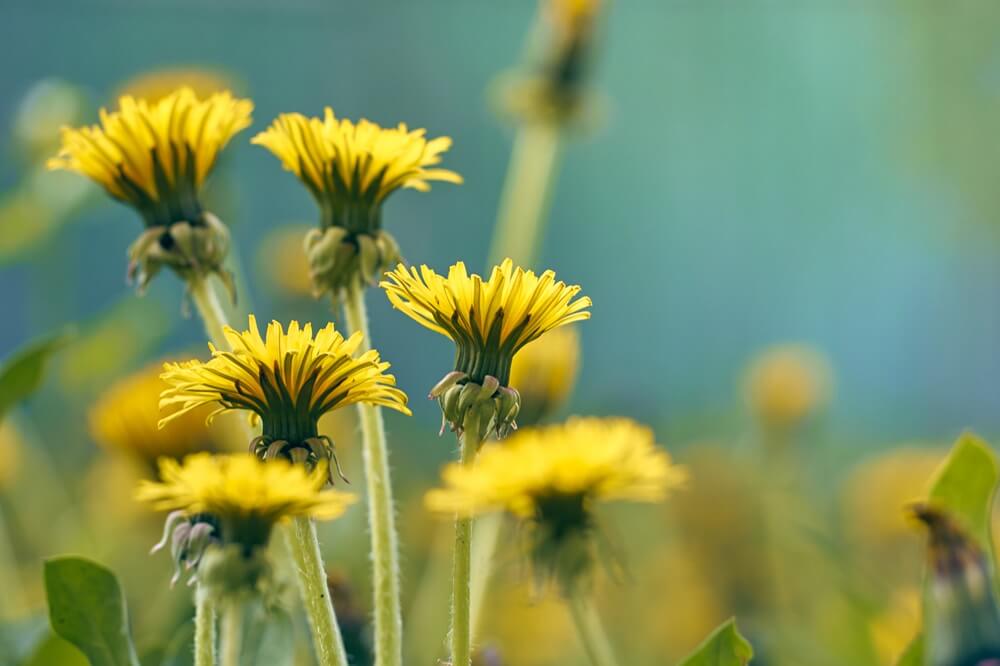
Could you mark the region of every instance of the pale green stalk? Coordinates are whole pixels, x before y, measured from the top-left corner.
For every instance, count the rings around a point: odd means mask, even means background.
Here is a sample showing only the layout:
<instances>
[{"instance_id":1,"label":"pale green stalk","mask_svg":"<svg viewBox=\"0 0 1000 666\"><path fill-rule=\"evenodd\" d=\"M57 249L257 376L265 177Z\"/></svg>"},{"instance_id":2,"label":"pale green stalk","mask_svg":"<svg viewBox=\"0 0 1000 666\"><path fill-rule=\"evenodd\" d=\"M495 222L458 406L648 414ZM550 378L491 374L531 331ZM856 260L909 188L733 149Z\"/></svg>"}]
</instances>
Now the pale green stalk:
<instances>
[{"instance_id":1,"label":"pale green stalk","mask_svg":"<svg viewBox=\"0 0 1000 666\"><path fill-rule=\"evenodd\" d=\"M220 666L240 666L240 657L242 641L242 621L243 615L241 605L233 600L225 604L222 617L221 636L221 649Z\"/></svg>"},{"instance_id":2,"label":"pale green stalk","mask_svg":"<svg viewBox=\"0 0 1000 666\"><path fill-rule=\"evenodd\" d=\"M470 666L471 662L471 549L471 540L473 520L469 517L456 516L453 568L452 595L452 611L450 636L451 648L451 666ZM467 467L474 463L481 442L479 438L480 422L474 409L467 413L463 424L464 432L460 438L461 456L461 463Z\"/></svg>"},{"instance_id":3,"label":"pale green stalk","mask_svg":"<svg viewBox=\"0 0 1000 666\"><path fill-rule=\"evenodd\" d=\"M307 517L300 516L293 519L286 533L289 550L295 563L296 575L311 631L319 666L348 666L347 655L330 597L325 570L323 565L314 521Z\"/></svg>"},{"instance_id":4,"label":"pale green stalk","mask_svg":"<svg viewBox=\"0 0 1000 666\"><path fill-rule=\"evenodd\" d=\"M473 639L477 636L482 619L483 610L491 575L493 562L498 544L504 517L502 513L494 513L483 516L476 522L472 535L472 570L470 595L471 601L470 623Z\"/></svg>"},{"instance_id":5,"label":"pale green stalk","mask_svg":"<svg viewBox=\"0 0 1000 666\"><path fill-rule=\"evenodd\" d=\"M492 264L496 264L509 257L522 266L531 266L535 262L542 230L545 223L558 168L560 151L561 127L554 123L530 122L522 125L517 133L501 197L497 221L489 259Z\"/></svg>"},{"instance_id":6,"label":"pale green stalk","mask_svg":"<svg viewBox=\"0 0 1000 666\"><path fill-rule=\"evenodd\" d=\"M580 640L586 654L592 666L617 666L618 662L603 627L599 616L590 599L582 595L574 595L566 600Z\"/></svg>"},{"instance_id":7,"label":"pale green stalk","mask_svg":"<svg viewBox=\"0 0 1000 666\"><path fill-rule=\"evenodd\" d=\"M402 625L399 581L398 544L384 424L381 407L366 403L358 403L362 431L363 453L373 569L374 607L374 642L375 664L379 666L400 666L402 662ZM360 332L364 338L358 352L362 353L371 348L371 342L363 286L359 281L354 281L348 290L344 303L346 325L350 332Z\"/></svg>"},{"instance_id":8,"label":"pale green stalk","mask_svg":"<svg viewBox=\"0 0 1000 666\"><path fill-rule=\"evenodd\" d=\"M193 278L188 281L188 287L191 298L202 319L209 338L218 349L231 349L224 335L224 329L228 324L227 317L208 276L197 278Z\"/></svg>"},{"instance_id":9,"label":"pale green stalk","mask_svg":"<svg viewBox=\"0 0 1000 666\"><path fill-rule=\"evenodd\" d=\"M194 666L215 666L215 641L216 627L214 603L200 586L196 590L195 627L194 643L195 657Z\"/></svg>"},{"instance_id":10,"label":"pale green stalk","mask_svg":"<svg viewBox=\"0 0 1000 666\"><path fill-rule=\"evenodd\" d=\"M15 555L10 539L10 534L7 527L2 506L0 506L0 589L5 590L4 598L0 606L0 617L18 618L24 610L24 589L21 583L20 574Z\"/></svg>"}]
</instances>

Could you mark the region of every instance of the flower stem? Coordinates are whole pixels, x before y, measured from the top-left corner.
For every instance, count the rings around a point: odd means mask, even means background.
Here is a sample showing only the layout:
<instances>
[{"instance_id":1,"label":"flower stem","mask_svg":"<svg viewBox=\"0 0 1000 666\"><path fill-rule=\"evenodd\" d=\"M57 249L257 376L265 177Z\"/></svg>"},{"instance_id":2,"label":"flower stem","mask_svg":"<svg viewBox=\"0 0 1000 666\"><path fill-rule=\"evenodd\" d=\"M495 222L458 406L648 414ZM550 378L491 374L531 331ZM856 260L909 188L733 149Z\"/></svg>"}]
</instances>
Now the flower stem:
<instances>
[{"instance_id":1,"label":"flower stem","mask_svg":"<svg viewBox=\"0 0 1000 666\"><path fill-rule=\"evenodd\" d=\"M471 591L471 536L473 521L471 517L457 516L455 522L455 535L453 569L452 610L450 642L451 640L451 666L471 666L471 625L470 621ZM478 418L471 409L463 423L464 431L460 438L461 456L461 464L468 466L474 463L480 444Z\"/></svg>"},{"instance_id":2,"label":"flower stem","mask_svg":"<svg viewBox=\"0 0 1000 666\"><path fill-rule=\"evenodd\" d=\"M545 223L558 168L561 129L557 124L533 122L523 124L517 133L501 197L496 227L489 257L491 264L496 264L509 257L521 266L531 266L535 261L542 229Z\"/></svg>"},{"instance_id":3,"label":"flower stem","mask_svg":"<svg viewBox=\"0 0 1000 666\"><path fill-rule=\"evenodd\" d=\"M581 595L573 595L567 602L582 645L592 666L617 666L617 661L610 643L604 630L599 616L590 599Z\"/></svg>"},{"instance_id":4,"label":"flower stem","mask_svg":"<svg viewBox=\"0 0 1000 666\"><path fill-rule=\"evenodd\" d=\"M358 403L363 441L363 454L373 566L375 662L376 666L400 666L402 662L402 625L399 581L398 544L384 424L381 407L365 403ZM351 332L362 332L363 341L359 349L362 353L370 348L370 336L363 287L359 281L355 281L348 290L344 303L346 324Z\"/></svg>"},{"instance_id":5,"label":"flower stem","mask_svg":"<svg viewBox=\"0 0 1000 666\"><path fill-rule=\"evenodd\" d=\"M294 560L298 582L312 634L319 666L348 666L347 656L328 590L326 574L323 565L314 522L309 518L300 516L293 519L289 529L286 533L289 549Z\"/></svg>"},{"instance_id":6,"label":"flower stem","mask_svg":"<svg viewBox=\"0 0 1000 666\"><path fill-rule=\"evenodd\" d=\"M227 318L216 293L207 276L193 278L188 281L188 288L192 299L203 321L207 334L215 346L220 349L230 349L224 334L224 329L228 324Z\"/></svg>"},{"instance_id":7,"label":"flower stem","mask_svg":"<svg viewBox=\"0 0 1000 666\"><path fill-rule=\"evenodd\" d=\"M240 658L242 639L242 608L238 602L230 601L225 606L222 617L221 636L221 650L220 666L240 666Z\"/></svg>"},{"instance_id":8,"label":"flower stem","mask_svg":"<svg viewBox=\"0 0 1000 666\"><path fill-rule=\"evenodd\" d=\"M199 585L196 594L195 623L195 632L194 641L195 657L194 666L215 666L215 640L216 628L214 603Z\"/></svg>"},{"instance_id":9,"label":"flower stem","mask_svg":"<svg viewBox=\"0 0 1000 666\"><path fill-rule=\"evenodd\" d=\"M498 544L504 516L500 513L492 513L484 516L477 520L472 535L471 554L472 558L471 591L470 595L471 601L470 623L473 640L477 634L481 620L483 608L492 573L493 560Z\"/></svg>"}]
</instances>

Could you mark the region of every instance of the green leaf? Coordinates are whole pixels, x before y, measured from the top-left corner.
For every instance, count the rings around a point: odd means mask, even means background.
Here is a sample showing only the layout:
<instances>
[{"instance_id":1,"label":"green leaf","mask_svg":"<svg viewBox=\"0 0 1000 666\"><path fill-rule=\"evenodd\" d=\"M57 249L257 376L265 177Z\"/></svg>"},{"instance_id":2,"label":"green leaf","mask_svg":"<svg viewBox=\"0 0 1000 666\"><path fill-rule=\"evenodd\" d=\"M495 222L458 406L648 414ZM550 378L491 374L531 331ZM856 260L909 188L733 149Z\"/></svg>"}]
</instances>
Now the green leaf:
<instances>
[{"instance_id":1,"label":"green leaf","mask_svg":"<svg viewBox=\"0 0 1000 666\"><path fill-rule=\"evenodd\" d=\"M89 658L92 666L138 666L139 662L130 636L125 598L116 577L109 569L83 558L75 557L61 557L45 561L44 574L51 626L57 634L77 647Z\"/></svg>"},{"instance_id":2,"label":"green leaf","mask_svg":"<svg viewBox=\"0 0 1000 666\"><path fill-rule=\"evenodd\" d=\"M15 404L31 394L40 386L47 361L53 353L65 346L72 337L72 333L68 330L61 333L49 336L33 341L7 358L0 367L0 419Z\"/></svg>"},{"instance_id":3,"label":"green leaf","mask_svg":"<svg viewBox=\"0 0 1000 666\"><path fill-rule=\"evenodd\" d=\"M924 653L924 640L922 634L918 634L910 643L904 652L895 663L895 666L924 666L925 662Z\"/></svg>"},{"instance_id":4,"label":"green leaf","mask_svg":"<svg viewBox=\"0 0 1000 666\"><path fill-rule=\"evenodd\" d=\"M991 520L994 495L1000 477L996 456L984 441L972 433L965 433L958 440L933 477L928 500L932 505L945 510L958 522L986 553L992 553Z\"/></svg>"},{"instance_id":5,"label":"green leaf","mask_svg":"<svg viewBox=\"0 0 1000 666\"><path fill-rule=\"evenodd\" d=\"M678 666L745 666L753 656L753 650L750 644L739 632L734 618L730 618L710 634L708 638L690 655L681 662Z\"/></svg>"}]
</instances>

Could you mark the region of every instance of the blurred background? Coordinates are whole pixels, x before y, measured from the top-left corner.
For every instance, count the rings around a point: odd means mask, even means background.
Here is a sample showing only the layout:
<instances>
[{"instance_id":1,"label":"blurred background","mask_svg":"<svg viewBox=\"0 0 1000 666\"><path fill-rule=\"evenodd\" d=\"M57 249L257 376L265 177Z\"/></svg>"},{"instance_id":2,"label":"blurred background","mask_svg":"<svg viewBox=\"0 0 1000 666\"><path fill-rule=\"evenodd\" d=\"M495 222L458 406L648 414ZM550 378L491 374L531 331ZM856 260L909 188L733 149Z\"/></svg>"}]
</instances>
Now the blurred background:
<instances>
[{"instance_id":1,"label":"blurred background","mask_svg":"<svg viewBox=\"0 0 1000 666\"><path fill-rule=\"evenodd\" d=\"M607 537L625 552L626 576L599 582L601 602L626 664L671 664L724 618L737 613L764 664L889 664L915 632L922 543L899 509L920 491L946 444L967 427L989 438L1000 429L995 341L1000 333L1000 194L991 168L1000 148L1000 6L970 2L764 2L632 0L607 4L598 31L592 84L599 97L593 119L568 137L537 264L582 287L594 300L593 319L578 326L582 349L575 389L559 413L621 414L649 423L677 460L691 467L692 484L663 507L615 508L606 515ZM147 455L101 431L98 403L118 381L163 359L205 354L203 325L187 312L181 281L163 273L141 299L125 284L126 248L141 230L136 215L75 174L45 172L43 162L57 150L59 125L90 123L124 91L154 97L184 82L205 93L223 86L255 100L254 126L233 140L206 191L207 206L231 226L240 298L232 316L327 322L330 306L309 296L300 236L318 217L305 188L248 139L282 111L318 114L329 104L340 116L416 126L455 139L443 165L464 175L465 185L392 196L384 215L407 260L442 270L458 259L483 270L515 129L490 100L496 78L520 63L539 8L534 2L335 3L315 1L124 2L5 0L0 18L0 358L43 335L74 327L72 340L55 356L39 392L6 415L0 435L0 503L6 535L5 618L25 618L42 610L40 559L72 550L116 568L129 595L138 642L153 652L185 618L188 590L168 590L169 557L145 558L161 520L130 501L135 479L151 473ZM420 499L456 448L452 437L436 437L440 410L422 396L452 363L450 343L393 312L380 290L369 291L374 341L413 401L414 418L387 415L403 542L409 661L432 664L447 620L447 589L433 582L448 559L446 527L423 511ZM501 553L480 639L513 665L583 663L560 605L533 596L512 552ZM369 588L362 506L323 532L329 560L356 608L362 646ZM352 413L329 425L350 475L361 477Z\"/></svg>"}]
</instances>

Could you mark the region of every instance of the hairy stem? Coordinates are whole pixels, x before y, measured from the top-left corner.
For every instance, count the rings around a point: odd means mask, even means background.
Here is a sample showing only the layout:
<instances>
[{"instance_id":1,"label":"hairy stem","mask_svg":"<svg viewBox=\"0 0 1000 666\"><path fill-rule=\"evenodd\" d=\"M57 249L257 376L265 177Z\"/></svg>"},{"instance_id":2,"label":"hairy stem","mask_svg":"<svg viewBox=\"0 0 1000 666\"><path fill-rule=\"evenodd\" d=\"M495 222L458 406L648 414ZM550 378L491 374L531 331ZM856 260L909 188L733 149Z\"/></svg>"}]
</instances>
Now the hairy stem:
<instances>
[{"instance_id":1,"label":"hairy stem","mask_svg":"<svg viewBox=\"0 0 1000 666\"><path fill-rule=\"evenodd\" d=\"M582 645L592 666L617 666L617 659L605 632L599 616L590 599L581 595L573 595L567 602Z\"/></svg>"},{"instance_id":2,"label":"hairy stem","mask_svg":"<svg viewBox=\"0 0 1000 666\"><path fill-rule=\"evenodd\" d=\"M326 575L323 565L315 525L312 519L300 516L293 519L286 533L289 548L295 565L296 575L312 634L319 666L347 666L348 662L345 648L329 594Z\"/></svg>"},{"instance_id":3,"label":"hairy stem","mask_svg":"<svg viewBox=\"0 0 1000 666\"><path fill-rule=\"evenodd\" d=\"M451 645L451 666L471 666L471 619L470 615L471 593L471 537L473 521L471 517L457 516L455 522L455 534L453 568L452 609L450 641ZM473 465L480 444L478 419L471 409L465 420L463 433L460 439L462 465Z\"/></svg>"},{"instance_id":4,"label":"hairy stem","mask_svg":"<svg viewBox=\"0 0 1000 666\"><path fill-rule=\"evenodd\" d=\"M501 197L497 221L489 259L493 265L509 257L521 266L531 266L535 261L542 229L547 218L548 209L558 169L561 130L558 125L550 123L526 123L520 127L514 145Z\"/></svg>"},{"instance_id":5,"label":"hairy stem","mask_svg":"<svg viewBox=\"0 0 1000 666\"><path fill-rule=\"evenodd\" d=\"M215 651L216 627L214 603L199 585L196 594L194 648L195 652L194 666L215 666Z\"/></svg>"},{"instance_id":6,"label":"hairy stem","mask_svg":"<svg viewBox=\"0 0 1000 666\"><path fill-rule=\"evenodd\" d=\"M363 453L373 568L374 606L374 642L376 666L400 666L402 662L402 629L398 556L398 538L396 528L385 431L381 407L359 402L358 407L362 429ZM371 344L363 287L357 280L349 289L344 304L346 323L351 332L361 332L364 339L358 353L368 350Z\"/></svg>"},{"instance_id":7,"label":"hairy stem","mask_svg":"<svg viewBox=\"0 0 1000 666\"><path fill-rule=\"evenodd\" d=\"M228 324L227 318L215 290L207 276L188 280L188 286L190 295L202 319L209 338L218 349L230 349L224 334L224 329Z\"/></svg>"}]
</instances>

